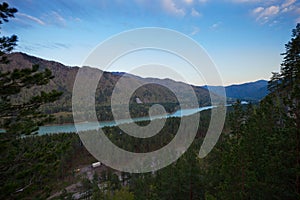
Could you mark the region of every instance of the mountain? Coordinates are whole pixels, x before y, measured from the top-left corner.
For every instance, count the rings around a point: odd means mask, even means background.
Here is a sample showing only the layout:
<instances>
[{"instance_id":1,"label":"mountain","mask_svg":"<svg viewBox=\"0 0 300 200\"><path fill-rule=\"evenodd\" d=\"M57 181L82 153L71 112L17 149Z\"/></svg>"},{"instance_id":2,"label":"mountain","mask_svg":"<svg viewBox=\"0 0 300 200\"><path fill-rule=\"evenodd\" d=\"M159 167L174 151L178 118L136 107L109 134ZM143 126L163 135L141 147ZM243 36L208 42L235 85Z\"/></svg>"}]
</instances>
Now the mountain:
<instances>
[{"instance_id":1,"label":"mountain","mask_svg":"<svg viewBox=\"0 0 300 200\"><path fill-rule=\"evenodd\" d=\"M258 81L246 83L238 85L232 85L225 87L226 92L228 97L246 100L260 100L264 98L268 93L267 84L268 86L268 81L264 80L258 80Z\"/></svg>"},{"instance_id":2,"label":"mountain","mask_svg":"<svg viewBox=\"0 0 300 200\"><path fill-rule=\"evenodd\" d=\"M232 99L236 99L252 101L258 101L262 99L269 93L267 88L268 82L269 81L263 80L257 80L259 81L245 83L241 84L237 84L226 86L225 89L227 98ZM215 93L218 94L218 90L223 87L221 86L204 86L202 87L206 89L208 88Z\"/></svg>"},{"instance_id":3,"label":"mountain","mask_svg":"<svg viewBox=\"0 0 300 200\"><path fill-rule=\"evenodd\" d=\"M136 94L142 101L146 103L169 102L174 102L178 100L172 95L170 90L168 91L160 85L166 85L172 89L179 92L184 93L184 88L190 85L181 82L177 82L169 79L142 78L134 75L128 74L121 72L103 72L103 75L98 86L99 91L98 102L103 105L109 105L110 102L109 95L112 91L116 82L123 76L125 86L130 86L134 82L141 84L145 84L145 82L152 82L157 84L148 84L143 87L139 89L138 94ZM39 58L22 53L12 53L7 56L11 63L7 65L0 64L0 68L5 71L8 70L27 68L31 67L34 64L38 64L41 68L38 70L43 70L47 68L51 70L54 76L49 85L45 86L46 90L50 88L59 90L64 92L63 99L70 99L72 94L73 86L79 67L70 67L54 61L50 61ZM199 100L205 104L209 103L209 92L205 89L194 86L193 87ZM91 70L102 71L96 68L84 67L84 68L88 68Z\"/></svg>"},{"instance_id":4,"label":"mountain","mask_svg":"<svg viewBox=\"0 0 300 200\"><path fill-rule=\"evenodd\" d=\"M96 109L98 108L104 117L103 120L110 119L111 115L107 114L110 104L110 98L116 83L122 77L124 81L122 85L125 91L134 83L145 85L136 90L130 101L133 104L138 104L137 106L142 107L145 111L139 113L144 113L148 114L147 109L150 106L145 106L146 104L161 103L167 106L167 111L171 112L176 110L178 107L178 101L172 90L179 94L179 98L185 98L188 85L184 83L168 79L143 78L133 75L120 72L104 72L96 90ZM45 110L49 113L63 113L63 118L66 114L71 119L72 105L72 96L73 86L77 73L80 68L76 66L72 67L66 66L58 62L50 61L32 56L22 53L12 53L7 56L10 61L7 65L0 64L0 69L3 71L9 71L16 69L30 68L33 64L37 64L40 66L39 70L43 70L47 68L51 70L54 76L54 77L47 86L38 86L29 91L25 91L16 97L17 100L29 98L28 96L39 94L41 90L49 91L55 89L63 92L63 95L60 100L51 105L44 107ZM202 106L210 104L210 99L209 92L205 89L200 87L192 86L198 99L199 104ZM99 72L99 69L87 67L83 68L90 70L92 77L94 72ZM61 118L62 114L58 116Z\"/></svg>"},{"instance_id":5,"label":"mountain","mask_svg":"<svg viewBox=\"0 0 300 200\"><path fill-rule=\"evenodd\" d=\"M148 109L152 104L159 103L163 105L168 112L174 112L178 108L178 101L177 97L184 99L188 102L186 90L190 85L169 79L145 78L121 72L102 72L103 74L96 91L96 110L101 113L98 117L103 120L108 120L113 119L110 110L111 96L116 84L121 77L123 78L122 89L126 92L135 82L143 86L137 89L130 100L131 106L131 111L134 110L132 116L143 116L148 115ZM60 120L56 121L57 123L72 122L72 95L73 87L77 72L80 68L76 66L72 67L64 65L58 62L50 61L32 56L22 53L12 53L7 56L11 63L6 65L0 64L0 70L5 71L16 69L29 68L34 64L38 64L41 70L47 68L51 70L54 77L47 86L38 86L30 90L23 91L21 94L15 97L17 100L29 98L28 96L39 94L40 90L50 91L54 89L64 92L60 100L50 105L43 107L44 111L48 113L54 113ZM263 80L247 83L237 85L232 85L224 87L229 101L237 99L259 101L268 93L267 88L267 81ZM191 85L197 97L200 106L210 105L210 95L207 89L208 86L201 87ZM213 96L218 98L218 90L222 87L216 86L209 86ZM86 67L82 67L91 72L91 76L100 70L96 68ZM174 96L174 91L178 96Z\"/></svg>"}]
</instances>

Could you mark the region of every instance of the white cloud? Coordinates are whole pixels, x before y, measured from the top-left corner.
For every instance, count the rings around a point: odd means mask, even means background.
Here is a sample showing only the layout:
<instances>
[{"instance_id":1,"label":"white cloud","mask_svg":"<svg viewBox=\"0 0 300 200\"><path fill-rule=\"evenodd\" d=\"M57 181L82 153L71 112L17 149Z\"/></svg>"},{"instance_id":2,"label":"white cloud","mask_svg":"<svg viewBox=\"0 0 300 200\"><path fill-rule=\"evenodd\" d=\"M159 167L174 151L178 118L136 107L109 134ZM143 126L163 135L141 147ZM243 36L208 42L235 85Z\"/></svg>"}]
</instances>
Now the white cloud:
<instances>
[{"instance_id":1,"label":"white cloud","mask_svg":"<svg viewBox=\"0 0 300 200\"><path fill-rule=\"evenodd\" d=\"M266 8L260 7L258 7L252 11L255 16L256 14L256 20L259 21L264 24L265 23L269 21L270 17L274 17L275 16L279 13L280 9L279 6L273 6L275 5L271 6L270 6Z\"/></svg>"},{"instance_id":2,"label":"white cloud","mask_svg":"<svg viewBox=\"0 0 300 200\"><path fill-rule=\"evenodd\" d=\"M256 3L257 7L252 10L252 15L255 16L256 20L257 21L262 24L268 23L268 24L273 26L274 25L278 23L278 19L281 18L290 17L294 14L294 19L299 17L300 13L300 6L299 2L296 1L298 0L271 0L267 1L259 0L231 0L232 2L239 3Z\"/></svg>"},{"instance_id":3,"label":"white cloud","mask_svg":"<svg viewBox=\"0 0 300 200\"><path fill-rule=\"evenodd\" d=\"M254 12L252 13L256 14L261 12L265 9L262 7L258 7L252 11Z\"/></svg>"},{"instance_id":4,"label":"white cloud","mask_svg":"<svg viewBox=\"0 0 300 200\"><path fill-rule=\"evenodd\" d=\"M178 16L184 16L185 14L185 10L182 8L178 8L178 7L173 0L163 0L162 3L165 10L170 13Z\"/></svg>"},{"instance_id":5,"label":"white cloud","mask_svg":"<svg viewBox=\"0 0 300 200\"><path fill-rule=\"evenodd\" d=\"M54 23L59 25L64 26L66 25L66 20L58 13L54 11L52 11L51 16L52 18L53 16L54 22Z\"/></svg>"},{"instance_id":6,"label":"white cloud","mask_svg":"<svg viewBox=\"0 0 300 200\"><path fill-rule=\"evenodd\" d=\"M266 8L262 14L265 16L276 15L279 11L279 6L269 6L271 7Z\"/></svg>"},{"instance_id":7,"label":"white cloud","mask_svg":"<svg viewBox=\"0 0 300 200\"><path fill-rule=\"evenodd\" d=\"M198 17L202 15L196 10L196 9L192 8L191 15L194 17Z\"/></svg>"},{"instance_id":8,"label":"white cloud","mask_svg":"<svg viewBox=\"0 0 300 200\"><path fill-rule=\"evenodd\" d=\"M183 0L184 2L188 4L192 4L193 2L193 0Z\"/></svg>"},{"instance_id":9,"label":"white cloud","mask_svg":"<svg viewBox=\"0 0 300 200\"><path fill-rule=\"evenodd\" d=\"M282 8L286 8L290 6L296 2L296 0L286 0L281 6Z\"/></svg>"},{"instance_id":10,"label":"white cloud","mask_svg":"<svg viewBox=\"0 0 300 200\"><path fill-rule=\"evenodd\" d=\"M27 14L23 13L17 13L16 15L18 16L34 22L41 25L45 25L45 22L37 18Z\"/></svg>"},{"instance_id":11,"label":"white cloud","mask_svg":"<svg viewBox=\"0 0 300 200\"><path fill-rule=\"evenodd\" d=\"M195 26L193 27L193 31L189 34L193 36L194 35L198 34L200 32L200 28Z\"/></svg>"},{"instance_id":12,"label":"white cloud","mask_svg":"<svg viewBox=\"0 0 300 200\"><path fill-rule=\"evenodd\" d=\"M261 2L261 0L232 0L233 2L238 3L254 3Z\"/></svg>"},{"instance_id":13,"label":"white cloud","mask_svg":"<svg viewBox=\"0 0 300 200\"><path fill-rule=\"evenodd\" d=\"M81 22L82 20L78 17L77 16L74 20L77 22Z\"/></svg>"},{"instance_id":14,"label":"white cloud","mask_svg":"<svg viewBox=\"0 0 300 200\"><path fill-rule=\"evenodd\" d=\"M273 22L269 24L270 27L275 26L275 25L279 23L277 22L279 21L275 20Z\"/></svg>"},{"instance_id":15,"label":"white cloud","mask_svg":"<svg viewBox=\"0 0 300 200\"><path fill-rule=\"evenodd\" d=\"M214 23L210 28L211 30L215 30L219 28L221 24L221 22L216 22L218 23Z\"/></svg>"},{"instance_id":16,"label":"white cloud","mask_svg":"<svg viewBox=\"0 0 300 200\"><path fill-rule=\"evenodd\" d=\"M280 11L283 13L289 12L291 10L287 8L284 8Z\"/></svg>"},{"instance_id":17,"label":"white cloud","mask_svg":"<svg viewBox=\"0 0 300 200\"><path fill-rule=\"evenodd\" d=\"M216 29L219 25L216 23L211 26L212 29Z\"/></svg>"},{"instance_id":18,"label":"white cloud","mask_svg":"<svg viewBox=\"0 0 300 200\"><path fill-rule=\"evenodd\" d=\"M297 10L298 9L295 5L296 0L287 0L282 4L281 5L281 12L284 13L290 12L294 10Z\"/></svg>"}]
</instances>

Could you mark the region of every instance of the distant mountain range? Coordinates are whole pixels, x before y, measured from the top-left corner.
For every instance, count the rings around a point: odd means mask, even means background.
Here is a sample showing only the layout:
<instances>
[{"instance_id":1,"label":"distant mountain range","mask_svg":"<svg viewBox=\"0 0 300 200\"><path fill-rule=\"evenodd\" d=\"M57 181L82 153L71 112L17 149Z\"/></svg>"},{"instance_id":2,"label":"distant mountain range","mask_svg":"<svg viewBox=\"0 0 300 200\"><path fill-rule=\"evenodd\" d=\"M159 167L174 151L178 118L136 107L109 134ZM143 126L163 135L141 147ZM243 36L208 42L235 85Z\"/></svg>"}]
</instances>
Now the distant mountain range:
<instances>
[{"instance_id":1,"label":"distant mountain range","mask_svg":"<svg viewBox=\"0 0 300 200\"><path fill-rule=\"evenodd\" d=\"M97 89L96 94L96 104L99 106L110 106L110 98L116 82L123 76L125 80L124 84L124 88L129 87L134 82L145 85L135 92L131 100L131 103L177 103L177 98L171 90L177 91L183 99L186 95L185 92L188 84L182 82L178 82L170 79L143 78L133 75L120 72L104 72ZM55 77L47 86L37 87L32 90L22 94L19 99L27 98L31 94L37 94L42 90L50 91L50 90L55 89L63 92L62 98L53 105L47 108L50 113L65 112L72 112L72 101L71 103L73 86L79 67L69 67L54 61L49 61L22 53L13 53L8 55L10 62L8 65L0 64L0 68L5 71L9 70L26 68L30 67L34 64L40 64L40 71L46 68L50 69ZM231 101L235 99L250 100L260 100L267 95L267 81L263 80L237 85L233 85L225 87L227 95ZM210 105L210 96L206 86L192 86L198 99L200 106ZM219 86L210 86L211 91L214 91L213 95L217 97ZM91 70L95 70L95 72L100 69L86 67ZM152 81L153 84L144 84Z\"/></svg>"},{"instance_id":2,"label":"distant mountain range","mask_svg":"<svg viewBox=\"0 0 300 200\"><path fill-rule=\"evenodd\" d=\"M225 87L226 92L228 97L241 99L248 100L260 100L266 96L269 93L267 88L268 82L269 81L263 80L258 80L258 81L246 83L238 85L232 85Z\"/></svg>"},{"instance_id":3,"label":"distant mountain range","mask_svg":"<svg viewBox=\"0 0 300 200\"><path fill-rule=\"evenodd\" d=\"M236 99L252 101L258 101L262 99L269 93L267 88L268 82L269 81L263 80L258 80L258 81L239 84L230 85L225 87L226 95L228 98L232 99ZM222 86L209 86L209 90L210 89L213 93L219 94L219 92L218 92ZM208 86L203 86L203 88L207 89L208 87Z\"/></svg>"}]
</instances>

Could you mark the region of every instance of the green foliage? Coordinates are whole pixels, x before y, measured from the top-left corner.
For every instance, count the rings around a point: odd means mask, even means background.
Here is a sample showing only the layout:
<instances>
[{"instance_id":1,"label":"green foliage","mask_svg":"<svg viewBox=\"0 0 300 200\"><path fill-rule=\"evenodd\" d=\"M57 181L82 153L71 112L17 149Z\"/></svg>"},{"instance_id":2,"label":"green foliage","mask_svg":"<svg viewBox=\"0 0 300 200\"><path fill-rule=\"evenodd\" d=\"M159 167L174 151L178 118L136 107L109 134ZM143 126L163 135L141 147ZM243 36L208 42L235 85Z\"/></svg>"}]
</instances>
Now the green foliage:
<instances>
[{"instance_id":1,"label":"green foliage","mask_svg":"<svg viewBox=\"0 0 300 200\"><path fill-rule=\"evenodd\" d=\"M257 107L242 108L239 102L234 106L234 109L230 116L230 123L231 131L228 135L223 135L220 141L216 147L205 160L207 164L207 172L205 176L207 179L206 188L209 198L212 196L218 199L300 199L299 176L300 172L299 157L300 117L299 113L300 109L299 104L300 100L299 95L300 34L300 27L299 23L293 33L291 41L286 46L286 52L280 73L274 73L269 83L269 88L271 92Z\"/></svg>"},{"instance_id":2,"label":"green foliage","mask_svg":"<svg viewBox=\"0 0 300 200\"><path fill-rule=\"evenodd\" d=\"M282 54L284 57L282 62L281 67L280 73L277 73L278 78L276 79L277 81L278 88L273 94L274 98L273 100L273 104L276 102L278 109L276 110L281 110L281 112L276 112L273 110L278 118L276 125L280 124L279 125L280 130L284 131L286 135L290 136L291 141L287 141L292 145L290 151L293 158L294 164L292 165L295 172L297 172L296 176L293 181L295 185L297 193L300 194L300 175L299 171L300 165L300 24L298 23L296 27L292 32L292 37L290 41L285 45L286 52ZM271 82L272 85L272 79Z\"/></svg>"},{"instance_id":3,"label":"green foliage","mask_svg":"<svg viewBox=\"0 0 300 200\"><path fill-rule=\"evenodd\" d=\"M8 4L6 2L2 2L4 3L0 4L0 24L3 24L3 22L8 22L8 19L12 17L14 17L14 13L18 12L17 11L17 9L15 8L10 8Z\"/></svg>"},{"instance_id":4,"label":"green foliage","mask_svg":"<svg viewBox=\"0 0 300 200\"><path fill-rule=\"evenodd\" d=\"M173 164L159 171L155 174L155 178L154 183L155 187L154 193L156 193L155 196L160 197L157 199L203 199L204 195L204 188L203 175L201 163L198 157L199 148L202 141L198 138L186 153L178 160Z\"/></svg>"},{"instance_id":5,"label":"green foliage","mask_svg":"<svg viewBox=\"0 0 300 200\"><path fill-rule=\"evenodd\" d=\"M282 83L285 86L290 86L296 83L299 83L300 63L300 22L292 32L292 39L285 46L286 50L287 51L281 55L284 55L284 59L282 65L281 71Z\"/></svg>"},{"instance_id":6,"label":"green foliage","mask_svg":"<svg viewBox=\"0 0 300 200\"><path fill-rule=\"evenodd\" d=\"M122 189L118 190L116 190L112 196L108 197L109 200L134 200L135 198L133 193L129 191L127 187L123 187Z\"/></svg>"},{"instance_id":7,"label":"green foliage","mask_svg":"<svg viewBox=\"0 0 300 200\"><path fill-rule=\"evenodd\" d=\"M55 101L60 97L62 93L54 90L48 93L42 91L40 95L32 96L28 101L17 102L13 101L13 96L18 94L24 89L29 88L35 85L43 85L48 83L52 77L51 73L48 69L43 72L38 72L38 66L34 65L31 69L24 69L20 70L16 69L11 72L0 72L0 89L1 87L0 96L0 117L3 123L3 126L6 130L5 136L8 136L5 138L13 138L20 135L25 134L27 135L32 133L37 130L40 125L51 120L50 116L42 113L38 108L42 105Z\"/></svg>"},{"instance_id":8,"label":"green foliage","mask_svg":"<svg viewBox=\"0 0 300 200\"><path fill-rule=\"evenodd\" d=\"M40 198L45 199L50 193L65 177L70 176L70 172L69 168L71 163L72 157L77 149L83 148L80 145L78 136L75 134L54 134L52 135L47 135L36 137L28 137L12 141L1 146L0 177L0 199L11 199L34 198L40 197Z\"/></svg>"},{"instance_id":9,"label":"green foliage","mask_svg":"<svg viewBox=\"0 0 300 200\"><path fill-rule=\"evenodd\" d=\"M5 55L13 50L14 46L16 46L17 39L17 35L13 35L9 37L3 36L0 39L0 64L3 63L8 63L7 57ZM17 9L15 8L10 8L8 4L6 2L2 2L4 3L0 4L0 25L4 23L9 21L9 18L13 18L15 13L17 12ZM1 30L1 26L0 28Z\"/></svg>"},{"instance_id":10,"label":"green foliage","mask_svg":"<svg viewBox=\"0 0 300 200\"><path fill-rule=\"evenodd\" d=\"M206 180L206 190L208 195L212 195L218 199L295 199L299 198L299 194L297 190L296 178L299 171L295 161L297 156L295 149L296 145L293 134L293 128L290 128L290 119L287 117L283 118L278 112L282 112L279 107L274 106L271 100L265 99L259 107L253 108L246 111L241 111L240 106L236 106L231 116L231 120L234 126L231 133L227 135L223 135L218 144L205 160L207 168L205 176ZM278 123L280 118L282 124ZM285 124L285 129L281 126Z\"/></svg>"},{"instance_id":11,"label":"green foliage","mask_svg":"<svg viewBox=\"0 0 300 200\"><path fill-rule=\"evenodd\" d=\"M5 129L5 133L1 134L1 141L18 137L22 135L28 135L34 133L38 130L38 127L46 122L48 122L52 119L50 115L43 114L39 109L39 107L47 103L56 101L63 94L55 90L48 92L41 91L39 95L32 96L28 99L25 99L18 102L13 98L21 92L34 86L40 86L48 84L53 77L51 72L48 68L41 72L37 70L39 69L39 65L33 65L32 68L18 69L11 71L6 71L0 68L0 119L1 127ZM11 52L16 44L17 38L14 34L13 36L0 38L0 56L1 58L0 62L2 65L8 63L7 54ZM0 4L0 25L4 22L8 22L8 18L13 17L18 10L14 8L10 8L8 4L4 2L5 3Z\"/></svg>"}]
</instances>

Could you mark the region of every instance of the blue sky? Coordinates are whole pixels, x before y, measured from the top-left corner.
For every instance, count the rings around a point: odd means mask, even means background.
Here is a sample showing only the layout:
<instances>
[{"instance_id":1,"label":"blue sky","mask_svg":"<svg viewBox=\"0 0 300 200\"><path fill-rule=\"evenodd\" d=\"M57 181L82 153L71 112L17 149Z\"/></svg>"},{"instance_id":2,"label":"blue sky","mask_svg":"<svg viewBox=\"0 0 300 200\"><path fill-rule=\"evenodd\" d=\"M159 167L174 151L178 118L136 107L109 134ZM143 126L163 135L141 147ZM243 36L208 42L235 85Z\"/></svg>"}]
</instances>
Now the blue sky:
<instances>
[{"instance_id":1,"label":"blue sky","mask_svg":"<svg viewBox=\"0 0 300 200\"><path fill-rule=\"evenodd\" d=\"M2 26L2 35L16 34L19 38L17 50L46 59L58 61L68 66L80 66L92 50L100 43L111 36L130 29L145 27L158 27L172 29L187 35L199 43L207 52L217 66L225 85L269 78L272 71L278 71L282 58L279 54L284 52L284 46L290 39L292 30L300 20L300 2L295 0L188 0L108 0L104 1L100 0L71 0L67 1L51 0L8 0L9 5L17 8L18 12L13 20ZM202 84L195 80L191 80L192 84Z\"/></svg>"}]
</instances>

